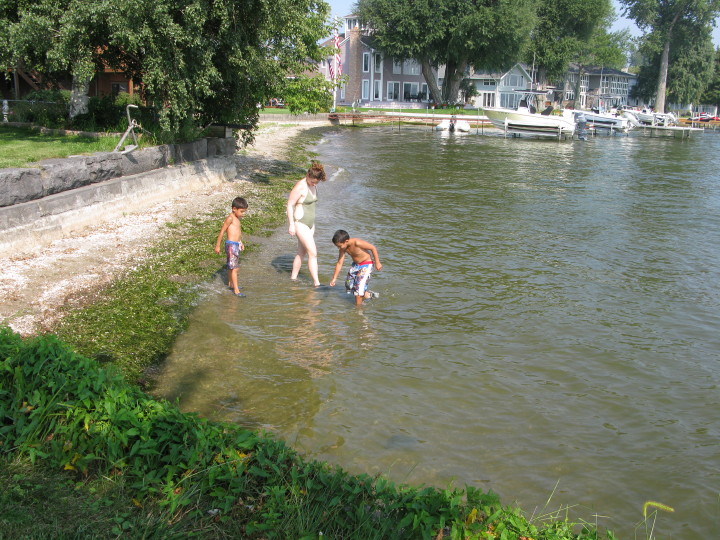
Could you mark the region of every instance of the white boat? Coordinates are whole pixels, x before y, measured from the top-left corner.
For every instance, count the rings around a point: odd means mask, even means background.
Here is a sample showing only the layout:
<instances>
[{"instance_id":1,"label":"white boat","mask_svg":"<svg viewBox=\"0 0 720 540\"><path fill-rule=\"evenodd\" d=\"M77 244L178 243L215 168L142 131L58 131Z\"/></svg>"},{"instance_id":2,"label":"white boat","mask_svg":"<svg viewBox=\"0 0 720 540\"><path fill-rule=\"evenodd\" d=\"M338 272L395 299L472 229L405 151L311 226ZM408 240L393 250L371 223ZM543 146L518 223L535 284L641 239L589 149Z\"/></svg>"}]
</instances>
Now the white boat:
<instances>
[{"instance_id":1,"label":"white boat","mask_svg":"<svg viewBox=\"0 0 720 540\"><path fill-rule=\"evenodd\" d=\"M563 138L572 137L575 131L575 119L571 111L562 111L561 115L551 114L554 108L548 107L540 113L536 112L536 108L532 103L537 96L545 96L547 92L534 90L515 90L522 96L516 109L497 107L483 109L484 114L494 126L504 131L505 134L523 134L546 137Z\"/></svg>"},{"instance_id":2,"label":"white boat","mask_svg":"<svg viewBox=\"0 0 720 540\"><path fill-rule=\"evenodd\" d=\"M643 109L639 110L625 110L623 113L626 117L633 116L640 124L658 126L666 126L675 125L678 123L676 118L673 113L659 113L649 109Z\"/></svg>"},{"instance_id":3,"label":"white boat","mask_svg":"<svg viewBox=\"0 0 720 540\"><path fill-rule=\"evenodd\" d=\"M635 125L628 118L616 112L609 111L605 112L572 110L575 116L582 114L585 118L589 128L603 129L607 129L613 132L626 133L632 129Z\"/></svg>"},{"instance_id":4,"label":"white boat","mask_svg":"<svg viewBox=\"0 0 720 540\"><path fill-rule=\"evenodd\" d=\"M470 125L468 121L462 120L457 120L454 118L443 120L434 128L439 131L458 132L470 132Z\"/></svg>"}]
</instances>

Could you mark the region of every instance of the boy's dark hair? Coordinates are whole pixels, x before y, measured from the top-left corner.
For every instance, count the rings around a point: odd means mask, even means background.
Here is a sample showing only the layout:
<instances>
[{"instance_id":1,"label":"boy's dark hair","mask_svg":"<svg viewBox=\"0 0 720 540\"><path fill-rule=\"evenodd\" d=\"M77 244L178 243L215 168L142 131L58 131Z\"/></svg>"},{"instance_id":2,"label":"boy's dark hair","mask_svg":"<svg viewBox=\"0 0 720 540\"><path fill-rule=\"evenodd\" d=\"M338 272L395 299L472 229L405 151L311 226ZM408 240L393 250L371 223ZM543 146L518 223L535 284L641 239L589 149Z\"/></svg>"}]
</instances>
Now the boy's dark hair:
<instances>
[{"instance_id":1,"label":"boy's dark hair","mask_svg":"<svg viewBox=\"0 0 720 540\"><path fill-rule=\"evenodd\" d=\"M240 197L236 197L232 202L232 208L235 209L235 208L242 209L246 209L248 208L248 204L246 200L244 198Z\"/></svg>"},{"instance_id":2,"label":"boy's dark hair","mask_svg":"<svg viewBox=\"0 0 720 540\"><path fill-rule=\"evenodd\" d=\"M344 230L337 230L334 234L332 238L332 242L336 245L340 243L343 243L350 239L349 233Z\"/></svg>"}]
</instances>

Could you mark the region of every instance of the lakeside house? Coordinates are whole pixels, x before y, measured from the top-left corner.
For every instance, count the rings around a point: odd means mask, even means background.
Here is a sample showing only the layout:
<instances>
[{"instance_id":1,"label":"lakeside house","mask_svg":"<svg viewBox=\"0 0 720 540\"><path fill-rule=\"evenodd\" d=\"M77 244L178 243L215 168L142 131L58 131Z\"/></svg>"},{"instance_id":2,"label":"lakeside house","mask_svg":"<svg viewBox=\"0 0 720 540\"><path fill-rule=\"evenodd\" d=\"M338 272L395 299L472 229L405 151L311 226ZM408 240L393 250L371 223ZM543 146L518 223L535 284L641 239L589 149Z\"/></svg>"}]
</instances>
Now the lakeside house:
<instances>
[{"instance_id":1,"label":"lakeside house","mask_svg":"<svg viewBox=\"0 0 720 540\"><path fill-rule=\"evenodd\" d=\"M428 86L422 74L421 66L414 60L398 62L391 58L384 57L375 47L375 40L360 23L359 18L355 15L349 15L345 17L344 31L339 36L341 73L349 78L345 84L337 90L335 98L337 105L389 108L425 108L430 100ZM327 80L331 80L335 68L335 57L330 56L319 63L318 70ZM333 42L332 37L323 44L331 46Z\"/></svg>"},{"instance_id":2,"label":"lakeside house","mask_svg":"<svg viewBox=\"0 0 720 540\"><path fill-rule=\"evenodd\" d=\"M8 68L7 72L9 76L0 78L0 93L2 93L2 99L10 100L23 99L30 92L47 88L48 84L38 72L17 67L15 68ZM139 89L139 85L135 83L123 73L106 66L102 71L96 71L90 83L88 90L88 97L116 95L122 92L134 95ZM70 90L72 85L72 78L68 75L52 82L59 90Z\"/></svg>"},{"instance_id":3,"label":"lakeside house","mask_svg":"<svg viewBox=\"0 0 720 540\"><path fill-rule=\"evenodd\" d=\"M433 101L420 66L415 60L399 62L382 54L375 46L375 40L356 14L344 16L344 27L338 38L340 51L339 58L331 55L321 61L316 68L327 80L331 80L338 69L348 79L335 93L336 106L376 107L381 108L425 108ZM512 90L527 88L548 89L547 105L584 109L620 107L644 108L649 104L632 97L632 89L637 83L637 74L606 67L571 65L563 79L554 86L538 86L533 68L519 61L505 72L469 68L466 75L475 88L476 95L466 101L466 108L515 107L520 97ZM691 111L717 113L716 107L707 105L679 104L670 103L667 109L687 114ZM440 87L443 83L444 68L442 65L435 73ZM332 47L335 40L330 38L322 44Z\"/></svg>"}]
</instances>

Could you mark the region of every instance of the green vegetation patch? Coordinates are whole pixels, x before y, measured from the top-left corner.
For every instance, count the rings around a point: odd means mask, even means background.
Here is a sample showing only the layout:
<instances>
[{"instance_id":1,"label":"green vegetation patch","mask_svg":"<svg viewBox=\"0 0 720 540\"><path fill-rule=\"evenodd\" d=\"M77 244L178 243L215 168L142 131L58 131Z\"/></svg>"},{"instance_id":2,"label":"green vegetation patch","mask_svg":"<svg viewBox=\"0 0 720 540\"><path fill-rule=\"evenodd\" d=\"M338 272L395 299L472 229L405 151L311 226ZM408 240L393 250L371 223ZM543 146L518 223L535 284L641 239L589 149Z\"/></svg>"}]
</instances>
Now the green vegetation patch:
<instances>
[{"instance_id":1,"label":"green vegetation patch","mask_svg":"<svg viewBox=\"0 0 720 540\"><path fill-rule=\"evenodd\" d=\"M495 495L470 488L464 489L397 486L383 477L353 476L339 468L315 461L306 461L282 442L230 424L207 421L193 414L181 413L174 404L149 398L135 386L129 385L113 366L103 367L76 352L52 335L23 339L4 326L0 331L0 477L10 479L1 500L9 500L14 493L27 504L9 504L0 519L0 537L16 537L17 531L29 528L27 507L40 514L40 493L45 483L37 480L36 466L51 472L51 495L74 485L82 496L67 507L79 524L93 512L94 505L109 507L95 518L113 533L145 537L164 528L164 538L190 529L205 537L280 538L442 538L474 538L597 539L597 530L587 526L578 526L554 515L546 521L529 522L518 509L503 508ZM67 514L54 516L65 500L61 497L48 505L54 508L39 522L49 531L48 519L67 528ZM85 532L70 529L76 536Z\"/></svg>"},{"instance_id":2,"label":"green vegetation patch","mask_svg":"<svg viewBox=\"0 0 720 540\"><path fill-rule=\"evenodd\" d=\"M198 285L212 280L222 269L224 262L213 250L219 229L227 212L227 204L223 207L196 218L182 219L168 224L145 258L139 261L135 268L98 293L90 304L82 308L69 310L54 330L59 337L76 348L82 354L102 362L113 362L132 381L139 381L142 373L146 368L164 359L177 335L185 329L188 318L202 292ZM252 185L252 213L242 220L244 234L257 236L270 233L285 217L286 194L301 170L289 163L266 174L258 175ZM257 248L256 244L246 243L247 252Z\"/></svg>"},{"instance_id":3,"label":"green vegetation patch","mask_svg":"<svg viewBox=\"0 0 720 540\"><path fill-rule=\"evenodd\" d=\"M91 154L97 152L108 152L113 150L119 141L119 137L93 137L73 135L59 135L45 134L30 128L4 126L0 125L0 168L21 167L27 167L29 163L51 158L64 158L72 155Z\"/></svg>"}]
</instances>

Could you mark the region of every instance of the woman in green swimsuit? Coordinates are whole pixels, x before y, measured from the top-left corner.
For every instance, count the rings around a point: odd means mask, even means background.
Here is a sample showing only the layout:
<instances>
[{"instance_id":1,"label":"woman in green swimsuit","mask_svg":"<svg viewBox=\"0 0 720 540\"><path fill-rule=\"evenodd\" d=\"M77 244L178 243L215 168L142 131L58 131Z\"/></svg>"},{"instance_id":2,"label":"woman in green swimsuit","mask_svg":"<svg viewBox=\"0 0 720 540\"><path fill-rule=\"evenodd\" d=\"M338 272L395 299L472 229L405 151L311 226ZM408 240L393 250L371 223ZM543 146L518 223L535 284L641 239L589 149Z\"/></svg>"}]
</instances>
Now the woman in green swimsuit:
<instances>
[{"instance_id":1,"label":"woman in green swimsuit","mask_svg":"<svg viewBox=\"0 0 720 540\"><path fill-rule=\"evenodd\" d=\"M308 268L315 287L319 286L317 256L317 251L314 239L315 223L315 210L317 199L317 191L316 187L319 182L327 179L323 166L317 162L313 162L305 177L294 186L289 195L287 206L287 214L289 222L289 234L298 238L298 250L294 258L291 276L292 281L297 279L304 257L308 256Z\"/></svg>"}]
</instances>

